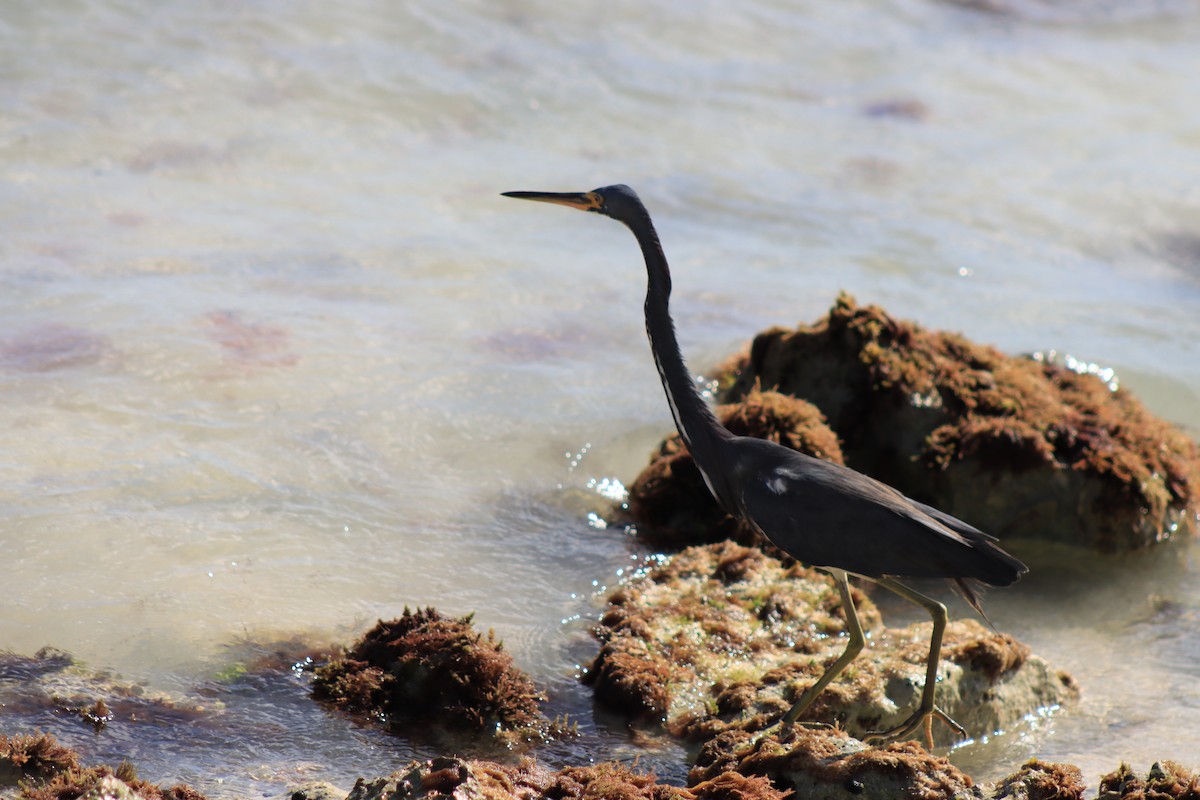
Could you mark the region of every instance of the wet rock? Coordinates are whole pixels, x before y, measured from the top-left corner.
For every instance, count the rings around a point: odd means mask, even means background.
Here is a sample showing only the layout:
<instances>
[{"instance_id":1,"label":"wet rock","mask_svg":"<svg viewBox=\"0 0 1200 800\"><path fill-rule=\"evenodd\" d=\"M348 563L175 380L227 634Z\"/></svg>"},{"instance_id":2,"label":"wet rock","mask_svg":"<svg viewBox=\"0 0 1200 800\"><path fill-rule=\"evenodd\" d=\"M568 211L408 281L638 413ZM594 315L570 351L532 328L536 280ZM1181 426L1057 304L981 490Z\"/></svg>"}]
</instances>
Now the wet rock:
<instances>
[{"instance_id":1,"label":"wet rock","mask_svg":"<svg viewBox=\"0 0 1200 800\"><path fill-rule=\"evenodd\" d=\"M1192 800L1200 797L1200 777L1170 760L1152 765L1144 778L1140 777L1126 764L1121 764L1119 768L1101 779L1098 800L1173 800L1185 798Z\"/></svg>"},{"instance_id":2,"label":"wet rock","mask_svg":"<svg viewBox=\"0 0 1200 800\"><path fill-rule=\"evenodd\" d=\"M896 487L910 496L958 516L1005 540L1017 537L1084 546L1104 552L1121 552L1154 544L1179 533L1195 531L1200 503L1200 447L1180 430L1150 414L1135 398L1081 363L1059 364L1048 358L1016 358L950 333L930 331L842 295L825 319L791 330L775 327L756 336L748 352L733 360L722 380L728 400L748 398L759 385L808 400L818 407L840 439L847 464Z\"/></svg>"},{"instance_id":3,"label":"wet rock","mask_svg":"<svg viewBox=\"0 0 1200 800\"><path fill-rule=\"evenodd\" d=\"M784 800L786 793L772 786L768 779L728 773L686 788L660 784L652 774L640 773L621 764L602 763L551 771L526 758L516 765L454 758L438 758L415 763L391 776L370 781L360 779L345 800L419 800L423 798L440 798L446 800L474 800L482 797L491 800L686 800Z\"/></svg>"},{"instance_id":4,"label":"wet rock","mask_svg":"<svg viewBox=\"0 0 1200 800\"><path fill-rule=\"evenodd\" d=\"M995 800L1082 800L1087 787L1083 780L1081 771L1073 765L1051 763L1033 759L1023 765L1019 771L997 783L994 790Z\"/></svg>"},{"instance_id":5,"label":"wet rock","mask_svg":"<svg viewBox=\"0 0 1200 800\"><path fill-rule=\"evenodd\" d=\"M613 592L601 624L602 648L585 677L600 703L627 715L660 722L674 735L698 742L731 730L760 731L774 723L845 648L844 623L838 591L827 575L795 564L789 566L757 550L728 542L689 548ZM1067 702L1079 694L1072 678L1055 670L1010 636L989 632L977 621L955 621L947 627L939 673L938 704L976 736L1007 727L1033 711ZM872 631L866 648L847 671L816 699L806 718L837 725L858 736L901 723L916 706L922 691L931 625L927 622L900 629L883 629L876 607L855 588L854 598L864 630ZM947 727L933 727L934 741L950 745L956 738Z\"/></svg>"},{"instance_id":6,"label":"wet rock","mask_svg":"<svg viewBox=\"0 0 1200 800\"><path fill-rule=\"evenodd\" d=\"M851 798L859 800L910 798L929 800L1004 798L1027 800L1069 800L1080 797L1084 788L1077 768L1033 761L994 787L980 786L942 757L931 755L914 742L871 748L837 730L794 728L780 734L756 738L745 732L729 732L704 745L689 775L687 788L659 784L653 775L639 773L623 765L608 763L550 771L527 758L516 765L447 757L413 763L388 777L359 781L345 800L474 800L481 797L491 800L784 800L788 797Z\"/></svg>"},{"instance_id":7,"label":"wet rock","mask_svg":"<svg viewBox=\"0 0 1200 800\"><path fill-rule=\"evenodd\" d=\"M733 539L744 544L756 543L759 536L724 512L707 489L690 454L677 434L672 434L660 444L648 465L628 489L628 519L638 526L639 538L657 545L675 547ZM838 438L829 428L819 410L808 402L775 392L752 391L738 402L720 406L715 410L719 420L735 434L767 439L815 457L844 464Z\"/></svg>"},{"instance_id":8,"label":"wet rock","mask_svg":"<svg viewBox=\"0 0 1200 800\"><path fill-rule=\"evenodd\" d=\"M0 787L16 783L2 778L11 774L14 766L19 778L19 793L12 795L23 800L143 800L205 800L204 795L187 785L179 784L165 788L140 779L131 763L123 762L115 769L108 766L83 767L74 751L61 745L50 735L6 737L0 734Z\"/></svg>"},{"instance_id":9,"label":"wet rock","mask_svg":"<svg viewBox=\"0 0 1200 800\"><path fill-rule=\"evenodd\" d=\"M792 727L777 734L756 739L745 731L731 731L715 738L703 747L689 775L689 783L693 784L735 771L748 776L766 776L776 788L794 791L795 797L848 798L871 800L878 798L919 798L923 799L978 798L983 795L971 779L942 757L931 755L914 742L895 743L879 748L868 747L839 730Z\"/></svg>"},{"instance_id":10,"label":"wet rock","mask_svg":"<svg viewBox=\"0 0 1200 800\"><path fill-rule=\"evenodd\" d=\"M601 625L602 648L584 679L593 686L598 700L613 709L634 716L665 718L670 724L693 716L709 702L709 685L725 685L739 673L756 677L794 659L796 650L821 651L821 642L844 631L839 594L827 578L801 565L786 566L758 550L727 542L687 549L611 594ZM864 627L877 627L881 618L871 602L855 589L855 600Z\"/></svg>"},{"instance_id":11,"label":"wet rock","mask_svg":"<svg viewBox=\"0 0 1200 800\"><path fill-rule=\"evenodd\" d=\"M277 798L277 800L346 800L348 792L330 783L322 781L314 781L290 788L285 794Z\"/></svg>"},{"instance_id":12,"label":"wet rock","mask_svg":"<svg viewBox=\"0 0 1200 800\"><path fill-rule=\"evenodd\" d=\"M526 674L516 668L511 657L489 631L486 638L472 629L470 615L456 619L446 618L432 608L410 612L407 608L400 619L379 623L346 652L345 657L315 669L312 695L351 713L366 715L411 732L414 719L462 729L492 733L509 744L540 741L559 733L538 708L544 697Z\"/></svg>"}]
</instances>

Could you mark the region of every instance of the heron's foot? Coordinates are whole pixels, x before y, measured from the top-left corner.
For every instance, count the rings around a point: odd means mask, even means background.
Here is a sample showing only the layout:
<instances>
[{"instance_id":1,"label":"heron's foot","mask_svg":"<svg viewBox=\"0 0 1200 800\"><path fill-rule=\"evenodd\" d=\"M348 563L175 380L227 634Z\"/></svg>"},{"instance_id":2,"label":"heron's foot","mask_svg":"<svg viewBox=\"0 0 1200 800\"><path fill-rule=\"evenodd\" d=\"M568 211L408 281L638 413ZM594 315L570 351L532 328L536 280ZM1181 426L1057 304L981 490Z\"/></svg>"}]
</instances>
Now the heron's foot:
<instances>
[{"instance_id":1,"label":"heron's foot","mask_svg":"<svg viewBox=\"0 0 1200 800\"><path fill-rule=\"evenodd\" d=\"M869 732L863 737L863 741L870 743L879 743L907 738L911 736L924 725L926 729L926 739L932 749L932 722L935 718L950 727L959 737L967 738L967 733L963 727L941 709L935 706L929 709L920 708L906 720L893 728L881 731Z\"/></svg>"}]
</instances>

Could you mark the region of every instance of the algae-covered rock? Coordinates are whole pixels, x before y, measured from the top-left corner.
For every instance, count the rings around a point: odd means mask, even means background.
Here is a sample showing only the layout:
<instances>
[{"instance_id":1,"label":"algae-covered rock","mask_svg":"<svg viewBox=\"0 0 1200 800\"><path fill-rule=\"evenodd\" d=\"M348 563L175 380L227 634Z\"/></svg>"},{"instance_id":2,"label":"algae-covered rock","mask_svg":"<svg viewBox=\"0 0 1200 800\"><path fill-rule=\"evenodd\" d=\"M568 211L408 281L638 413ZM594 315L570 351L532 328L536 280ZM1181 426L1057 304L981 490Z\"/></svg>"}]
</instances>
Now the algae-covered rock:
<instances>
[{"instance_id":1,"label":"algae-covered rock","mask_svg":"<svg viewBox=\"0 0 1200 800\"><path fill-rule=\"evenodd\" d=\"M601 625L602 648L584 679L593 685L598 702L629 715L660 720L671 734L699 742L730 730L759 731L777 720L845 647L844 622L839 595L829 576L797 564L789 566L757 550L726 542L689 548L613 592ZM1010 636L990 632L974 621L958 621L948 625L939 669L938 706L977 736L1007 727L1036 710L1064 703L1078 695L1074 683ZM807 719L837 724L856 736L897 725L916 707L922 690L931 627L928 622L899 629L883 629L875 606L855 589L854 599L864 629L872 631L868 645L842 676L821 693L807 713ZM948 745L955 740L950 728L934 726L935 741Z\"/></svg>"},{"instance_id":2,"label":"algae-covered rock","mask_svg":"<svg viewBox=\"0 0 1200 800\"><path fill-rule=\"evenodd\" d=\"M726 732L703 746L688 781L704 780L734 770L747 775L767 775L777 788L794 790L795 797L844 798L858 800L913 798L928 800L1082 800L1086 787L1078 767L1032 760L1023 765L1019 771L992 786L978 785L945 758L930 754L914 742L896 743L880 748L870 748L839 730L791 728L756 739L744 731Z\"/></svg>"},{"instance_id":3,"label":"algae-covered rock","mask_svg":"<svg viewBox=\"0 0 1200 800\"><path fill-rule=\"evenodd\" d=\"M10 737L0 733L0 786L14 785L23 780L43 780L52 778L55 774L80 767L78 756L73 750L60 744L55 737L49 734L19 734Z\"/></svg>"},{"instance_id":4,"label":"algae-covered rock","mask_svg":"<svg viewBox=\"0 0 1200 800\"><path fill-rule=\"evenodd\" d=\"M180 784L165 788L139 778L134 767L126 761L115 768L104 766L83 767L77 754L59 743L49 734L8 736L0 734L0 787L18 785L20 792L14 795L22 800L205 800L204 795L188 785Z\"/></svg>"},{"instance_id":5,"label":"algae-covered rock","mask_svg":"<svg viewBox=\"0 0 1200 800\"><path fill-rule=\"evenodd\" d=\"M650 463L629 487L628 516L638 525L640 538L661 545L678 547L733 539L744 544L755 543L757 534L725 513L708 491L690 454L677 433L663 440L652 456ZM812 456L843 464L842 453L837 437L826 424L820 412L810 403L780 393L752 391L738 402L720 406L715 410L719 420L735 434L771 440Z\"/></svg>"},{"instance_id":6,"label":"algae-covered rock","mask_svg":"<svg viewBox=\"0 0 1200 800\"><path fill-rule=\"evenodd\" d=\"M1155 762L1144 777L1139 776L1126 764L1121 764L1119 768L1102 778L1097 800L1193 800L1200 797L1200 776L1171 761Z\"/></svg>"},{"instance_id":7,"label":"algae-covered rock","mask_svg":"<svg viewBox=\"0 0 1200 800\"><path fill-rule=\"evenodd\" d=\"M511 657L490 631L486 638L472 629L470 615L456 619L446 618L432 608L410 612L407 608L399 619L378 623L340 658L314 670L313 697L329 701L345 711L369 716L389 724L409 726L415 720L427 720L434 724L491 733L511 744L548 738L554 728L538 708L544 697L525 673L516 668Z\"/></svg>"},{"instance_id":8,"label":"algae-covered rock","mask_svg":"<svg viewBox=\"0 0 1200 800\"><path fill-rule=\"evenodd\" d=\"M1107 553L1145 547L1184 530L1195 531L1200 501L1200 447L1180 430L1152 415L1126 390L1082 364L1071 368L1044 357L1013 357L955 334L928 330L842 295L824 319L795 329L773 328L756 336L747 353L731 361L721 379L727 402L747 398L760 386L813 402L840 438L847 465L890 484L915 499L932 504L1004 539L1017 537L1088 546Z\"/></svg>"},{"instance_id":9,"label":"algae-covered rock","mask_svg":"<svg viewBox=\"0 0 1200 800\"><path fill-rule=\"evenodd\" d=\"M283 795L279 796L276 800L346 800L348 792L327 781L310 781L302 784L290 787Z\"/></svg>"},{"instance_id":10,"label":"algae-covered rock","mask_svg":"<svg viewBox=\"0 0 1200 800\"><path fill-rule=\"evenodd\" d=\"M859 800L914 798L925 800L977 799L983 796L970 777L952 765L946 758L932 755L915 742L895 743L882 747L869 747L840 730L791 727L778 733L756 739L744 731L731 731L715 738L704 745L689 775L690 784L734 771L750 776L766 775L777 788L792 790L795 797L852 798Z\"/></svg>"},{"instance_id":11,"label":"algae-covered rock","mask_svg":"<svg viewBox=\"0 0 1200 800\"><path fill-rule=\"evenodd\" d=\"M997 783L993 795L996 800L1082 800L1087 788L1079 768L1072 765L1046 762L1036 759L1025 762L1019 771Z\"/></svg>"},{"instance_id":12,"label":"algae-covered rock","mask_svg":"<svg viewBox=\"0 0 1200 800\"><path fill-rule=\"evenodd\" d=\"M611 593L600 630L604 645L584 679L593 686L598 700L613 709L634 716L664 717L670 725L699 713L710 701L709 686L739 676L757 675L794 660L796 649L823 650L822 642L844 631L839 593L826 576L797 564L790 567L756 549L724 542L689 548ZM855 600L864 629L877 626L881 618L866 596L855 590Z\"/></svg>"},{"instance_id":13,"label":"algae-covered rock","mask_svg":"<svg viewBox=\"0 0 1200 800\"><path fill-rule=\"evenodd\" d=\"M605 762L582 766L570 766L554 772L527 758L512 766L488 761L443 757L414 763L390 776L370 781L360 779L345 800L476 800L481 797L490 800L784 800L787 793L772 786L766 778L728 774L685 788L659 783L653 774L640 772L621 764Z\"/></svg>"}]
</instances>

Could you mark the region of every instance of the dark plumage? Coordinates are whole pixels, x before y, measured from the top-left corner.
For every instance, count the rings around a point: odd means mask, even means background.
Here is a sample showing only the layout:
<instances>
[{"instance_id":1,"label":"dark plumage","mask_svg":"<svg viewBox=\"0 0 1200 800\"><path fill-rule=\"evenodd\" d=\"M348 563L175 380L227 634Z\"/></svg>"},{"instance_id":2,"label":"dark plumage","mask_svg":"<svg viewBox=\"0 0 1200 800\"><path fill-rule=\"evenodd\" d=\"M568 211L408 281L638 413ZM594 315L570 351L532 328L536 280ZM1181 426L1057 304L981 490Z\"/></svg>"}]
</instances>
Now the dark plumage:
<instances>
[{"instance_id":1,"label":"dark plumage","mask_svg":"<svg viewBox=\"0 0 1200 800\"><path fill-rule=\"evenodd\" d=\"M934 705L936 671L946 619L945 606L895 581L897 577L949 579L980 614L982 609L968 581L1007 587L1027 571L1023 563L1003 551L991 536L950 515L908 498L889 486L849 468L804 455L767 440L736 436L720 425L698 391L683 361L668 308L671 285L669 267L648 213L632 188L617 184L584 193L507 192L506 196L556 203L609 216L625 224L634 234L644 254L648 277L645 313L651 348L677 428L712 494L727 512L748 522L773 544L805 563L828 570L838 584L847 618L849 641L846 650L788 712L783 722L794 722L817 695L861 651L863 639L846 580L847 573L867 578L928 609L934 622L924 695L918 711L896 728L876 734L877 738L909 735L932 714L962 730Z\"/></svg>"}]
</instances>

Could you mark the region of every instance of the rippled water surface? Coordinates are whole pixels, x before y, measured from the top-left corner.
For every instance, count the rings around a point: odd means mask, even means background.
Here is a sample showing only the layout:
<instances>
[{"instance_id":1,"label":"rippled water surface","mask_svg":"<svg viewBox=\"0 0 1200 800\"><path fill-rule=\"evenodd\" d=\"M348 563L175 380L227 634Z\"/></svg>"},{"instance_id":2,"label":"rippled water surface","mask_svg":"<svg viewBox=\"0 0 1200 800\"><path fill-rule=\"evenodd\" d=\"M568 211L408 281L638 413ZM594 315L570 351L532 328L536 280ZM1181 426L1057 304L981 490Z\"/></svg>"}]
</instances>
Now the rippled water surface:
<instances>
[{"instance_id":1,"label":"rippled water surface","mask_svg":"<svg viewBox=\"0 0 1200 800\"><path fill-rule=\"evenodd\" d=\"M499 198L504 189L584 190L619 181L635 185L655 215L675 273L675 313L691 366L704 371L767 326L815 320L843 288L901 315L1016 352L1054 349L1110 368L1154 410L1195 433L1200 427L1200 111L1195 69L1200 18L1194 3L917 2L646 2L160 3L52 1L0 4L0 586L0 648L27 654L51 644L92 665L173 693L205 686L235 658L234 643L304 633L343 642L376 619L427 603L491 629L552 694L551 712L578 717L584 736L541 754L551 764L642 754L619 720L593 716L589 694L574 681L604 589L647 554L621 532L588 522L603 503L596 480L631 480L670 421L641 329L642 264L630 236L610 221ZM1200 568L1186 544L1140 558L1059 561L988 597L992 619L1080 680L1083 702L952 756L978 778L995 778L1032 756L1078 763L1091 783L1123 759L1142 770L1161 757L1200 767ZM274 793L296 778L381 774L437 748L351 727L306 702L293 685L224 694L226 728L112 726L99 736L70 720L0 719L0 730L50 728L93 758L133 759L152 781L187 779L211 794ZM679 780L685 756L671 747L640 762ZM886 607L895 622L916 618L909 609Z\"/></svg>"}]
</instances>

